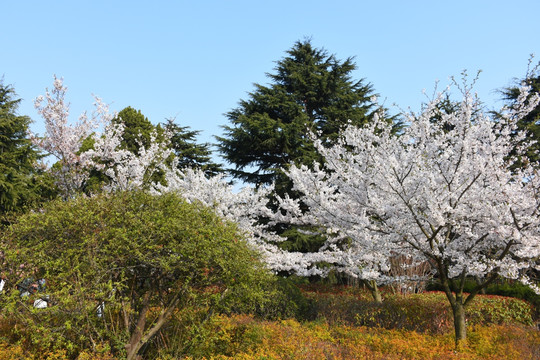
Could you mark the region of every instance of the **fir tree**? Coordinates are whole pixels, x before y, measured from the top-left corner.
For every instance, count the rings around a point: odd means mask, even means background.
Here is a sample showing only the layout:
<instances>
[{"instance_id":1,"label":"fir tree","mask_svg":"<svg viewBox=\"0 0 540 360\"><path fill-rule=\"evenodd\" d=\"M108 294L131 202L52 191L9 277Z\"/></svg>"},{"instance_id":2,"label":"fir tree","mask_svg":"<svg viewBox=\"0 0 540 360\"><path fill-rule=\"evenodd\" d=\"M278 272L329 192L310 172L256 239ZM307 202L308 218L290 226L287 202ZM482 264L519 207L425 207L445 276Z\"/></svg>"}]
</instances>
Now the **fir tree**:
<instances>
[{"instance_id":1,"label":"fir tree","mask_svg":"<svg viewBox=\"0 0 540 360\"><path fill-rule=\"evenodd\" d=\"M239 106L226 114L232 125L224 126L225 134L218 138L218 147L224 158L235 167L229 170L233 177L258 186L275 183L275 194L281 195L288 194L294 198L300 196L292 192L292 183L283 173L291 164L312 166L313 162L322 160L314 146L308 132L317 133L325 144L331 145L345 125L362 126L369 122L376 107L372 85L362 79L353 81L352 72L357 68L351 56L342 61L331 55L326 50L313 47L310 40L296 42L292 48L286 52L287 56L277 62L273 74L267 74L272 83L267 86L257 84L247 100L241 100ZM322 237L309 235L286 224L277 224L275 230L290 240L279 244L282 248L292 251L312 252L317 250L323 241Z\"/></svg>"},{"instance_id":2,"label":"fir tree","mask_svg":"<svg viewBox=\"0 0 540 360\"><path fill-rule=\"evenodd\" d=\"M278 61L273 74L266 74L273 82L267 86L255 84L255 90L249 94L249 99L240 101L239 106L226 114L232 125L224 127L225 135L217 138L219 142L218 147L227 161L235 166L230 171L234 177L253 184L268 184L277 180L276 188L284 190L288 187L280 169L285 168L291 163L302 164L310 164L319 157L307 134L308 129L321 135L324 140L329 142L336 138L339 130L349 123L360 126L368 122L374 104L370 99L374 96L372 86L362 80L352 80L351 73L357 68L351 57L341 61L323 49L314 48L309 40L296 42L284 58Z\"/></svg>"},{"instance_id":3,"label":"fir tree","mask_svg":"<svg viewBox=\"0 0 540 360\"><path fill-rule=\"evenodd\" d=\"M2 222L7 221L7 214L21 211L38 201L43 197L52 196L52 185L50 180L38 169L37 162L41 157L40 153L32 143L29 136L29 125L31 121L29 117L18 115L17 110L21 99L15 99L16 94L12 86L0 84L0 215Z\"/></svg>"},{"instance_id":4,"label":"fir tree","mask_svg":"<svg viewBox=\"0 0 540 360\"><path fill-rule=\"evenodd\" d=\"M187 126L181 126L175 123L173 119L167 119L167 122L162 126L169 135L170 146L177 158L177 166L179 169L190 168L203 170L207 176L214 176L223 171L221 165L212 162L210 146L208 143L200 144L196 143L196 137L201 131L192 130Z\"/></svg>"},{"instance_id":5,"label":"fir tree","mask_svg":"<svg viewBox=\"0 0 540 360\"><path fill-rule=\"evenodd\" d=\"M526 132L529 138L536 141L529 146L525 156L519 158L513 167L520 167L530 165L537 167L540 166L540 158L539 154L540 148L540 121L540 105L535 107L532 111L525 116L519 119L516 124L518 129ZM518 101L521 86L530 86L533 92L540 92L540 73L538 73L538 66L533 69L533 73L524 80L517 84L503 89L501 92L503 98L510 106L514 106ZM528 98L525 102L529 102Z\"/></svg>"}]
</instances>

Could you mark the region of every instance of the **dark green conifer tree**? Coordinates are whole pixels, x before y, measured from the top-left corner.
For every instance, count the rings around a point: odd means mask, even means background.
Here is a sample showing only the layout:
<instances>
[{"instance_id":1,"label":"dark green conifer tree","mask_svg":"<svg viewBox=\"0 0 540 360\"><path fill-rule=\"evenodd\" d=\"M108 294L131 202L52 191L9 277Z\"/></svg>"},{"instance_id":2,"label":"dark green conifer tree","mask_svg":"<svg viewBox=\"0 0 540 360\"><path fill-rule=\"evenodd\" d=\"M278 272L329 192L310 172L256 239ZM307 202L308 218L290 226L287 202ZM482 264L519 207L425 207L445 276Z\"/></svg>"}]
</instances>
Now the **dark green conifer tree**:
<instances>
[{"instance_id":1,"label":"dark green conifer tree","mask_svg":"<svg viewBox=\"0 0 540 360\"><path fill-rule=\"evenodd\" d=\"M340 131L349 124L361 126L370 121L377 105L371 99L375 95L371 84L367 83L363 79L353 80L352 74L356 67L352 57L341 61L323 49L314 48L310 40L296 41L292 48L286 52L286 56L277 62L273 73L267 75L272 82L268 85L255 84L255 90L249 94L248 99L240 100L239 106L226 114L231 125L224 126L224 136L217 137L218 147L224 158L234 167L228 170L235 178L257 186L266 184L275 183L275 192L281 195L288 194L295 197L291 183L283 172L292 163L310 166L314 160L322 161L315 148L309 135L309 131L318 135L324 143L332 143L338 136ZM285 224L276 227L276 231L290 239L280 245L289 250L316 251L322 242L320 237L309 235Z\"/></svg>"},{"instance_id":2,"label":"dark green conifer tree","mask_svg":"<svg viewBox=\"0 0 540 360\"><path fill-rule=\"evenodd\" d=\"M351 74L357 68L351 57L341 61L323 49L314 48L309 40L296 42L284 58L277 62L274 73L266 75L273 81L267 86L255 84L255 91L251 92L247 100L241 100L238 107L225 115L232 125L224 126L225 134L218 138L218 147L226 160L235 166L230 171L234 177L253 184L268 184L276 180L278 189L285 190L287 181L282 177L280 169L285 168L292 162L309 165L318 158L308 134L308 129L320 135L323 140L330 142L335 139L342 128L349 123L360 126L369 121L374 105L370 98L374 95L372 86L362 80L353 80Z\"/></svg>"},{"instance_id":3,"label":"dark green conifer tree","mask_svg":"<svg viewBox=\"0 0 540 360\"><path fill-rule=\"evenodd\" d=\"M530 113L518 121L517 125L519 130L525 130L529 137L537 142L533 144L527 149L526 157L519 160L513 167L518 167L530 165L536 167L540 167L540 105L537 105ZM505 88L500 91L504 100L510 105L515 103L520 93L519 88L519 84ZM535 68L536 74L526 79L518 82L520 83L524 81L526 85L531 86L532 92L539 93L540 91L540 74L538 74L538 68Z\"/></svg>"},{"instance_id":4,"label":"dark green conifer tree","mask_svg":"<svg viewBox=\"0 0 540 360\"><path fill-rule=\"evenodd\" d=\"M169 133L171 146L178 160L178 168L198 168L204 171L209 176L217 175L219 173L223 171L222 166L213 162L211 156L210 144L206 143L200 144L196 142L196 138L200 131L192 130L187 126L181 126L175 123L173 119L167 119L167 122L162 127Z\"/></svg>"},{"instance_id":5,"label":"dark green conifer tree","mask_svg":"<svg viewBox=\"0 0 540 360\"><path fill-rule=\"evenodd\" d=\"M38 161L42 156L30 140L29 131L30 117L18 115L17 110L21 99L15 99L16 94L13 88L0 82L0 219L2 223L8 222L9 214L18 213L46 199L54 196L54 187L52 181L38 165Z\"/></svg>"}]
</instances>

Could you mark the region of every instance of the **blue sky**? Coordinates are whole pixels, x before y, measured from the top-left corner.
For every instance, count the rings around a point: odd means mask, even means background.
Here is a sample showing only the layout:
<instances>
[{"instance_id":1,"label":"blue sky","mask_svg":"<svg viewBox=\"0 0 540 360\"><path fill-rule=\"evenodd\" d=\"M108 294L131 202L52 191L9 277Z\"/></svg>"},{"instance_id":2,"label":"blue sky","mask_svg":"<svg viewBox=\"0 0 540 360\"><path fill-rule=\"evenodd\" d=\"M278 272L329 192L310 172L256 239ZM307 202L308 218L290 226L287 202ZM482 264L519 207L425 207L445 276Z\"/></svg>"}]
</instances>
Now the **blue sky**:
<instances>
[{"instance_id":1,"label":"blue sky","mask_svg":"<svg viewBox=\"0 0 540 360\"><path fill-rule=\"evenodd\" d=\"M310 37L314 46L324 48L341 59L354 56L358 69L352 77L370 82L389 108L394 103L404 108L418 109L425 97L421 90L432 91L436 80L447 86L450 76L457 76L466 68L471 74L483 70L476 90L489 107L501 105L496 90L525 75L530 54L534 53L540 58L540 30L537 19L540 12L540 0L397 1L321 1L317 0L237 1L135 1L9 1L0 1L0 76L4 76L4 84L12 84L22 101L19 114L28 115L34 120L33 131L43 133L42 121L33 107L33 100L52 86L53 75L62 76L67 87L73 122L83 110L92 111L93 94L98 95L117 112L127 106L139 109L154 123L162 122L167 118L176 117L178 124L202 131L199 142L213 142L213 136L223 134L220 126L228 124L224 113L234 108L253 88L253 83L268 84L265 73L272 72L275 64L296 41Z\"/></svg>"}]
</instances>

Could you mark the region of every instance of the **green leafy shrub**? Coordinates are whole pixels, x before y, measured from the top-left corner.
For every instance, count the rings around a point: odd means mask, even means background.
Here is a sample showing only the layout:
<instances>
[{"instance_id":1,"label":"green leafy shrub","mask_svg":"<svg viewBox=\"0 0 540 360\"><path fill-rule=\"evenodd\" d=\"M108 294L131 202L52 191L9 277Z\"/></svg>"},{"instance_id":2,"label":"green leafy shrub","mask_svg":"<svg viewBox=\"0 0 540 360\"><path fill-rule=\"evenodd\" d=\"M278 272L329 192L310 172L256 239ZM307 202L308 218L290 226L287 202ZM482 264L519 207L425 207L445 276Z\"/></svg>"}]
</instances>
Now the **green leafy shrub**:
<instances>
[{"instance_id":1,"label":"green leafy shrub","mask_svg":"<svg viewBox=\"0 0 540 360\"><path fill-rule=\"evenodd\" d=\"M313 301L307 298L290 278L276 277L268 281L260 286L266 291L258 293L258 298L252 298L250 302L236 302L227 307L222 308L222 313L230 314L234 313L245 314L253 314L260 318L270 320L293 318L300 320L309 320L315 318L315 313Z\"/></svg>"},{"instance_id":2,"label":"green leafy shrub","mask_svg":"<svg viewBox=\"0 0 540 360\"><path fill-rule=\"evenodd\" d=\"M540 295L536 294L531 288L519 282L515 281L511 282L506 280L500 282L491 284L485 289L485 293L489 295L497 295L509 297L525 300L533 305L535 309L535 319L540 319ZM426 289L429 291L443 291L442 286L437 282L432 282L427 285ZM466 292L470 292L477 285L473 280L469 280L465 283L464 290Z\"/></svg>"},{"instance_id":3,"label":"green leafy shrub","mask_svg":"<svg viewBox=\"0 0 540 360\"><path fill-rule=\"evenodd\" d=\"M229 355L246 350L259 342L260 338L259 328L253 324L262 321L295 318L304 320L315 316L312 301L305 297L293 283L287 279L276 277L268 277L264 283L259 284L261 290L255 292L251 289L249 301L239 301L235 294L231 293L227 301L222 303L211 312L199 305L184 309L180 312L175 313L167 325L162 330L152 347L151 353L166 359L177 359L189 354L195 358L211 357L216 354ZM231 327L227 316L234 320L237 326Z\"/></svg>"},{"instance_id":4,"label":"green leafy shrub","mask_svg":"<svg viewBox=\"0 0 540 360\"><path fill-rule=\"evenodd\" d=\"M157 336L173 316L186 316L188 321L176 323L191 325L209 319L214 311L223 307L234 309L266 297L265 286L275 280L239 235L235 226L224 221L208 209L186 202L176 194L153 196L140 192L128 192L119 194L77 198L67 202L57 201L50 203L42 211L24 216L0 236L0 243L8 284L14 285L27 278L46 279L46 287L43 293L35 293L26 298L11 286L0 298L2 315L14 321L19 343L43 352L64 348L70 358L84 350L97 351L98 346L121 357L133 358L140 352L151 352ZM39 296L47 296L49 307L42 309L33 308L32 303ZM192 315L188 315L183 309L196 309Z\"/></svg>"},{"instance_id":5,"label":"green leafy shrub","mask_svg":"<svg viewBox=\"0 0 540 360\"><path fill-rule=\"evenodd\" d=\"M382 304L366 300L367 296L356 296L353 292L336 294L326 292L308 293L307 296L313 298L317 315L330 323L340 323L350 325L410 330L432 333L444 333L452 329L452 313L446 301L445 294L438 292L431 292L404 296L387 294ZM467 323L472 325L502 324L507 325L512 324L533 325L533 310L530 304L522 300L504 297L479 295L469 306L466 313Z\"/></svg>"}]
</instances>

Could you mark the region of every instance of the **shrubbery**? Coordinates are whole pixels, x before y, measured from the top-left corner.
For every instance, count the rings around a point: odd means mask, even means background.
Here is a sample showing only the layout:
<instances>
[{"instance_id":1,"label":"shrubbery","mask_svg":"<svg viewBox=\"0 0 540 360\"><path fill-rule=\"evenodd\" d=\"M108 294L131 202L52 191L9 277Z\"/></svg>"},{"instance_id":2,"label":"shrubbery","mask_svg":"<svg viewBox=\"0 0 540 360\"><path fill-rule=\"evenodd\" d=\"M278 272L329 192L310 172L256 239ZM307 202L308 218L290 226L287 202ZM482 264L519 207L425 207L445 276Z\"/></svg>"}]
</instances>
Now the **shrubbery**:
<instances>
[{"instance_id":1,"label":"shrubbery","mask_svg":"<svg viewBox=\"0 0 540 360\"><path fill-rule=\"evenodd\" d=\"M366 293L352 290L335 293L327 291L317 292L313 288L305 294L314 301L315 311L327 321L334 324L340 324L410 330L432 333L447 333L452 327L452 312L446 301L445 295L439 292L412 294L407 296L386 294L384 301L380 304L369 301ZM478 296L475 302L471 303L466 314L466 318L469 325L502 324L506 325L519 324L528 326L533 325L533 309L531 305L523 300L496 296Z\"/></svg>"},{"instance_id":2,"label":"shrubbery","mask_svg":"<svg viewBox=\"0 0 540 360\"><path fill-rule=\"evenodd\" d=\"M152 196L137 191L51 202L42 211L26 215L0 235L1 261L8 283L0 297L0 359L111 359L133 357L138 353L150 358L173 359L187 356L229 358L302 358L304 353L316 358L327 356L345 359L353 358L357 352L368 351L375 355L396 353L408 358L434 345L433 354L443 355L452 342L447 334L452 325L451 311L440 292L403 296L386 293L382 304L375 304L368 293L352 287L302 286L303 291L290 279L275 277L266 270L255 252L248 247L234 226L197 204L188 204L177 195ZM540 341L527 331L520 330L528 340L504 334L498 327L492 335L484 328L486 324L533 325L533 313L530 305L523 300L493 296L480 296L468 309L467 322L477 328L471 335L471 343L486 354L501 354L506 341L522 346ZM41 291L23 298L14 286L29 278L47 280ZM40 297L47 300L49 306L43 309L33 308L33 301ZM406 348L405 336L417 337L418 343ZM497 334L496 345L485 343ZM316 320L302 324L296 320ZM367 336L366 327L375 328ZM509 349L523 355L527 351ZM529 352L539 351L534 345Z\"/></svg>"},{"instance_id":3,"label":"shrubbery","mask_svg":"<svg viewBox=\"0 0 540 360\"><path fill-rule=\"evenodd\" d=\"M189 359L200 359L203 355L208 359L240 359L244 360L277 359L331 359L340 360L363 359L385 359L392 360L415 359L476 359L480 360L521 359L536 360L540 354L540 334L537 330L516 326L506 326L496 325L471 327L469 345L456 351L452 333L440 334L424 334L411 331L332 324L322 321L303 323L292 320L265 322L257 321L251 317L241 315L232 317L218 317L212 325L213 331L208 330L210 334L201 345L197 354L190 355Z\"/></svg>"},{"instance_id":4,"label":"shrubbery","mask_svg":"<svg viewBox=\"0 0 540 360\"><path fill-rule=\"evenodd\" d=\"M10 342L17 341L25 347L43 353L63 348L71 357L85 350L133 357L140 351L151 351L155 345L166 345L178 334L189 333L188 329L210 319L214 311L235 312L251 312L270 317L293 316L304 305L295 305L283 291L283 286L266 270L256 254L243 240L234 225L223 220L208 209L186 202L178 195L153 196L139 192L126 192L113 195L100 195L50 203L41 211L24 216L0 237L3 264L10 290L0 297L2 314L12 325ZM28 278L47 280L44 292L24 297L12 286ZM32 308L32 302L39 296L47 298L49 307L43 309Z\"/></svg>"},{"instance_id":5,"label":"shrubbery","mask_svg":"<svg viewBox=\"0 0 540 360\"><path fill-rule=\"evenodd\" d=\"M208 314L197 307L184 308L175 313L158 338L145 353L145 357L163 360L184 359L322 359L327 358L347 360L352 359L459 359L537 359L540 354L540 332L533 328L524 326L530 320L530 305L520 300L495 296L480 296L475 307L469 308L468 321L472 324L467 345L456 350L451 330L452 323L448 305L442 293L430 293L402 296L386 294L384 304L374 304L368 292L351 287L319 287L312 286L305 290L318 317L315 321L302 322L292 319L263 320L252 315L238 314L222 315L217 313L204 321L200 321ZM18 345L6 346L7 339L0 339L0 359L35 359L66 360L70 357L61 349L38 353L27 353L27 347ZM102 347L95 352L87 350L80 354L78 360L114 360L122 357L113 356ZM0 338L6 329L0 318Z\"/></svg>"},{"instance_id":6,"label":"shrubbery","mask_svg":"<svg viewBox=\"0 0 540 360\"><path fill-rule=\"evenodd\" d=\"M525 300L533 305L535 309L535 317L540 319L540 295L536 294L530 287L515 281L502 280L502 281L491 284L485 289L485 293L491 295L497 295L510 297ZM436 282L432 282L427 285L426 289L432 291L442 291L441 285ZM477 285L473 280L469 280L465 283L464 290L466 292L470 292Z\"/></svg>"}]
</instances>

